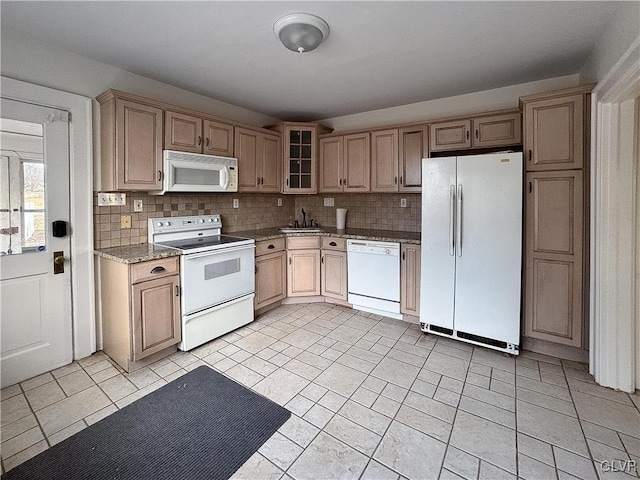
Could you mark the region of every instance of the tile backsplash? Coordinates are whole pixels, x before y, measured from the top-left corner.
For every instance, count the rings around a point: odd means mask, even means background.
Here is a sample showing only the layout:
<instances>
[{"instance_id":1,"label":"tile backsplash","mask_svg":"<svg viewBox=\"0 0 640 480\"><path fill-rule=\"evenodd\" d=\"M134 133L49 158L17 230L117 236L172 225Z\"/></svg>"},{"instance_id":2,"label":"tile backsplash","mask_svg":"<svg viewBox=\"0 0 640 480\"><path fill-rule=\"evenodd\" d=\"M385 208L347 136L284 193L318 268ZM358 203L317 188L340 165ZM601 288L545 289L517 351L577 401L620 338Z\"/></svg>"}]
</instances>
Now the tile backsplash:
<instances>
[{"instance_id":1,"label":"tile backsplash","mask_svg":"<svg viewBox=\"0 0 640 480\"><path fill-rule=\"evenodd\" d=\"M193 215L203 215L219 213L222 217L224 233L288 225L290 220L302 220L301 209L307 211L307 220L312 219L322 226L336 227L336 208L347 208L346 227L351 228L376 229L420 232L420 194L337 194L293 195L249 193L198 195L173 195L155 196L140 192L126 193L126 206L97 207L97 194L94 194L94 248L104 248L143 243L147 242L148 218ZM122 215L131 215L131 228L122 229L120 223ZM143 212L133 212L134 200L143 200ZM324 198L334 198L334 207L323 206ZM234 197L240 200L239 208L234 209L232 203ZM401 198L407 198L407 208L401 208ZM282 207L277 206L278 199L282 199Z\"/></svg>"}]
</instances>

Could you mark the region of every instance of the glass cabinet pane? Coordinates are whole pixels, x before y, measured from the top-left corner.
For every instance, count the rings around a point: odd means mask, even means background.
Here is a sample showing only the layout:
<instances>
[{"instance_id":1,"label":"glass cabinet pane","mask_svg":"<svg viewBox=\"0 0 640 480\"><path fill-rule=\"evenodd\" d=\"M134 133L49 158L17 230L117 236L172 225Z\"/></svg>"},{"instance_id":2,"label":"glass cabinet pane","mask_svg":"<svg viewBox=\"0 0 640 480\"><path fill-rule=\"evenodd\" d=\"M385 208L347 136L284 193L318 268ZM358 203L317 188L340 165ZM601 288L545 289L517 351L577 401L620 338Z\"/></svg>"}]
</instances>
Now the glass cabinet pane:
<instances>
[{"instance_id":1,"label":"glass cabinet pane","mask_svg":"<svg viewBox=\"0 0 640 480\"><path fill-rule=\"evenodd\" d=\"M301 175L301 184L302 188L311 188L311 176L309 175Z\"/></svg>"},{"instance_id":2,"label":"glass cabinet pane","mask_svg":"<svg viewBox=\"0 0 640 480\"><path fill-rule=\"evenodd\" d=\"M295 159L300 158L300 146L298 145L290 145L290 158Z\"/></svg>"},{"instance_id":3,"label":"glass cabinet pane","mask_svg":"<svg viewBox=\"0 0 640 480\"><path fill-rule=\"evenodd\" d=\"M301 132L296 130L292 130L291 132L290 130L290 143L293 144L300 144L300 139L301 135L300 134Z\"/></svg>"},{"instance_id":4,"label":"glass cabinet pane","mask_svg":"<svg viewBox=\"0 0 640 480\"><path fill-rule=\"evenodd\" d=\"M299 175L291 175L290 178L290 187L293 188L300 188Z\"/></svg>"},{"instance_id":5,"label":"glass cabinet pane","mask_svg":"<svg viewBox=\"0 0 640 480\"><path fill-rule=\"evenodd\" d=\"M302 163L302 167L301 172L304 173L311 173L311 160L302 160L301 163Z\"/></svg>"},{"instance_id":6,"label":"glass cabinet pane","mask_svg":"<svg viewBox=\"0 0 640 480\"><path fill-rule=\"evenodd\" d=\"M302 131L302 144L307 145L311 145L312 141L312 132L310 131Z\"/></svg>"},{"instance_id":7,"label":"glass cabinet pane","mask_svg":"<svg viewBox=\"0 0 640 480\"><path fill-rule=\"evenodd\" d=\"M298 160L290 160L290 173L299 173L300 171L300 161Z\"/></svg>"},{"instance_id":8,"label":"glass cabinet pane","mask_svg":"<svg viewBox=\"0 0 640 480\"><path fill-rule=\"evenodd\" d=\"M301 149L301 158L306 159L310 159L311 157L311 146L302 146Z\"/></svg>"}]
</instances>

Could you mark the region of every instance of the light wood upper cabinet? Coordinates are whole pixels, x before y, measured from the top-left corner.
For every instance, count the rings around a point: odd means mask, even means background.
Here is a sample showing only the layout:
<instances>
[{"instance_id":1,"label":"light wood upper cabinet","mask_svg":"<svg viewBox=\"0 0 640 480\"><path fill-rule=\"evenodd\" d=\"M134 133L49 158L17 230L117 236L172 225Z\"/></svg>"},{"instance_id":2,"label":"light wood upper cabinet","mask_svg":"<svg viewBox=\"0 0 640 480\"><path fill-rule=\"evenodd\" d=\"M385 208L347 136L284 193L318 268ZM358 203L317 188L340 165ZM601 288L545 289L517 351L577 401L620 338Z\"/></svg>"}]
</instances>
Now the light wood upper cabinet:
<instances>
[{"instance_id":1,"label":"light wood upper cabinet","mask_svg":"<svg viewBox=\"0 0 640 480\"><path fill-rule=\"evenodd\" d=\"M100 270L101 310L104 351L128 372L138 362L154 355L159 356L168 355L176 350L176 346L181 340L179 257L172 257L132 264L126 264L99 257Z\"/></svg>"},{"instance_id":2,"label":"light wood upper cabinet","mask_svg":"<svg viewBox=\"0 0 640 480\"><path fill-rule=\"evenodd\" d=\"M343 168L344 140L343 136L323 138L319 139L319 192L341 192L345 189L343 185L344 177Z\"/></svg>"},{"instance_id":3,"label":"light wood upper cabinet","mask_svg":"<svg viewBox=\"0 0 640 480\"><path fill-rule=\"evenodd\" d=\"M233 156L234 148L233 149L234 134L232 125L216 122L202 117L175 112L168 110L165 113L165 134L164 145L165 149L222 156Z\"/></svg>"},{"instance_id":4,"label":"light wood upper cabinet","mask_svg":"<svg viewBox=\"0 0 640 480\"><path fill-rule=\"evenodd\" d=\"M470 132L471 126L471 121L467 119L453 121L433 123L430 127L430 150L433 152L438 151L464 149L471 147L471 136Z\"/></svg>"},{"instance_id":5,"label":"light wood upper cabinet","mask_svg":"<svg viewBox=\"0 0 640 480\"><path fill-rule=\"evenodd\" d=\"M422 159L429 157L429 145L428 140L429 130L427 125L420 125L413 127L400 128L398 132L399 138L398 147L399 145L399 191L404 192L421 192L422 181L421 177L422 169Z\"/></svg>"},{"instance_id":6,"label":"light wood upper cabinet","mask_svg":"<svg viewBox=\"0 0 640 480\"><path fill-rule=\"evenodd\" d=\"M285 242L283 238L263 241L256 243L256 256L255 263L256 267L254 308L257 310L272 304L285 298L287 293L287 285L286 276L287 270L286 266L287 256L285 250Z\"/></svg>"},{"instance_id":7,"label":"light wood upper cabinet","mask_svg":"<svg viewBox=\"0 0 640 480\"><path fill-rule=\"evenodd\" d=\"M281 141L280 136L238 127L235 130L235 149L238 162L239 179L238 192L281 192Z\"/></svg>"},{"instance_id":8,"label":"light wood upper cabinet","mask_svg":"<svg viewBox=\"0 0 640 480\"><path fill-rule=\"evenodd\" d=\"M398 171L398 129L389 129L391 130L377 131L372 133L371 141L372 145L371 152L371 174L372 180L371 191L376 192L394 192L399 190L398 182L399 178Z\"/></svg>"},{"instance_id":9,"label":"light wood upper cabinet","mask_svg":"<svg viewBox=\"0 0 640 480\"><path fill-rule=\"evenodd\" d=\"M500 146L512 146L519 145L522 141L521 113L516 111L506 111L508 112L476 116L465 119L433 123L430 127L430 148L432 152L461 150L473 148L484 148Z\"/></svg>"},{"instance_id":10,"label":"light wood upper cabinet","mask_svg":"<svg viewBox=\"0 0 640 480\"><path fill-rule=\"evenodd\" d=\"M345 192L364 192L369 191L370 185L370 137L368 133L359 133L361 134L344 135L344 157L343 186Z\"/></svg>"},{"instance_id":11,"label":"light wood upper cabinet","mask_svg":"<svg viewBox=\"0 0 640 480\"><path fill-rule=\"evenodd\" d=\"M206 154L229 157L234 157L234 127L231 125L204 119L203 124L203 130L204 142L203 144L202 153Z\"/></svg>"},{"instance_id":12,"label":"light wood upper cabinet","mask_svg":"<svg viewBox=\"0 0 640 480\"><path fill-rule=\"evenodd\" d=\"M584 149L584 107L585 97L582 93L565 97L523 101L525 141L524 146L527 171L578 169L583 167Z\"/></svg>"},{"instance_id":13,"label":"light wood upper cabinet","mask_svg":"<svg viewBox=\"0 0 640 480\"><path fill-rule=\"evenodd\" d=\"M578 347L582 346L583 304L583 172L579 170L532 172L527 174L525 269L525 336L571 346Z\"/></svg>"},{"instance_id":14,"label":"light wood upper cabinet","mask_svg":"<svg viewBox=\"0 0 640 480\"><path fill-rule=\"evenodd\" d=\"M110 91L99 97L101 122L101 190L110 191L147 191L162 190L162 163L163 111L158 108L114 96Z\"/></svg>"},{"instance_id":15,"label":"light wood upper cabinet","mask_svg":"<svg viewBox=\"0 0 640 480\"><path fill-rule=\"evenodd\" d=\"M477 148L512 145L516 145L521 143L522 135L521 117L520 113L511 113L511 114L488 116L484 117L472 118L472 125L473 133L472 145Z\"/></svg>"},{"instance_id":16,"label":"light wood upper cabinet","mask_svg":"<svg viewBox=\"0 0 640 480\"><path fill-rule=\"evenodd\" d=\"M401 293L401 300L400 307L401 313L415 316L419 316L420 312L420 282L421 260L421 246L414 244L401 244L401 263L400 267L401 283L400 289Z\"/></svg>"},{"instance_id":17,"label":"light wood upper cabinet","mask_svg":"<svg viewBox=\"0 0 640 480\"><path fill-rule=\"evenodd\" d=\"M165 111L165 149L182 151L196 153L202 153L203 135L202 137L203 122L201 118L170 111Z\"/></svg>"},{"instance_id":18,"label":"light wood upper cabinet","mask_svg":"<svg viewBox=\"0 0 640 480\"><path fill-rule=\"evenodd\" d=\"M319 169L320 173L319 192L364 192L369 191L370 173L370 138L369 133L359 133L350 135L321 138L319 142L320 156Z\"/></svg>"},{"instance_id":19,"label":"light wood upper cabinet","mask_svg":"<svg viewBox=\"0 0 640 480\"><path fill-rule=\"evenodd\" d=\"M317 189L316 171L317 167L316 161L317 131L316 126L307 126L303 125L287 124L284 128L283 136L284 140L285 163L284 168L285 175L284 193L316 193Z\"/></svg>"}]
</instances>

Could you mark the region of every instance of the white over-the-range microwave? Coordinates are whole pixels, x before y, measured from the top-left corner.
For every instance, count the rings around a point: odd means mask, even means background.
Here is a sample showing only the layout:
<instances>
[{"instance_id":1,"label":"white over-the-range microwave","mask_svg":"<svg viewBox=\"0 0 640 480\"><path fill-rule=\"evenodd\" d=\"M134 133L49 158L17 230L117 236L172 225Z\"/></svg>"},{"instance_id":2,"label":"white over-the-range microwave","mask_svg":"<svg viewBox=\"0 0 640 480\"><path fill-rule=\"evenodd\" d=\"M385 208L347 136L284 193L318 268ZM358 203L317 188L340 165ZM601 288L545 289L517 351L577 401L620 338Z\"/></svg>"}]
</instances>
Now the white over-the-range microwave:
<instances>
[{"instance_id":1,"label":"white over-the-range microwave","mask_svg":"<svg viewBox=\"0 0 640 480\"><path fill-rule=\"evenodd\" d=\"M222 192L237 192L238 182L237 159L233 158L215 156L168 150L164 150L163 155L162 191L148 192L155 195L162 195L166 193L181 192L201 193Z\"/></svg>"}]
</instances>

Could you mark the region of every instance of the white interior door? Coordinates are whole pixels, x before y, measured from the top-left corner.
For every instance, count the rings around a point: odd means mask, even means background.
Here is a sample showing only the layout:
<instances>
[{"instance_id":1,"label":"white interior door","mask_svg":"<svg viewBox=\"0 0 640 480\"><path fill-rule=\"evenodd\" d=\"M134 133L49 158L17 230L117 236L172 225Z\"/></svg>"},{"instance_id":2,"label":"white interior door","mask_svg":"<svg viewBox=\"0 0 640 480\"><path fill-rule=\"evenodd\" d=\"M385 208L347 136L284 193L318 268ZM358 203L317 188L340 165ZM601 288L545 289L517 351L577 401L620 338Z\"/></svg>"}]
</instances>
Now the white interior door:
<instances>
[{"instance_id":1,"label":"white interior door","mask_svg":"<svg viewBox=\"0 0 640 480\"><path fill-rule=\"evenodd\" d=\"M2 98L0 113L0 297L0 363L2 387L16 383L72 361L72 332L69 203L69 141L68 116L64 111ZM66 235L53 237L52 221L65 221L67 228ZM54 256L62 263L64 273L54 273Z\"/></svg>"},{"instance_id":2,"label":"white interior door","mask_svg":"<svg viewBox=\"0 0 640 480\"><path fill-rule=\"evenodd\" d=\"M422 228L420 322L438 326L453 330L455 275L455 250L454 245L455 211L456 157L422 159Z\"/></svg>"},{"instance_id":3,"label":"white interior door","mask_svg":"<svg viewBox=\"0 0 640 480\"><path fill-rule=\"evenodd\" d=\"M460 215L456 263L455 330L519 345L522 253L522 153L473 156L461 156L457 158L457 178L459 198L457 215Z\"/></svg>"}]
</instances>

